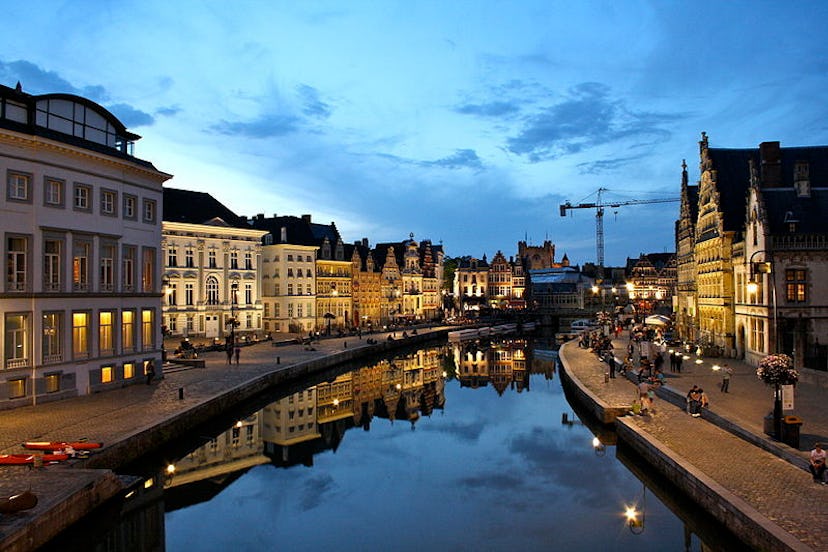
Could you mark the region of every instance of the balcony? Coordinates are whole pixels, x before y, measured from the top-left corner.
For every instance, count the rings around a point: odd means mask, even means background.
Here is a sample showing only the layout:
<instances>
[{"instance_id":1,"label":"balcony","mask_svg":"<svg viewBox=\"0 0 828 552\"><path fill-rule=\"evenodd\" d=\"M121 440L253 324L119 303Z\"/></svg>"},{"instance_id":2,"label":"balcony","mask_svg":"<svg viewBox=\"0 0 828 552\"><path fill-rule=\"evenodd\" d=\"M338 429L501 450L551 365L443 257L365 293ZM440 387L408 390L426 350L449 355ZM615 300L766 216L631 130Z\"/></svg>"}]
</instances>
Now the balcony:
<instances>
[{"instance_id":1,"label":"balcony","mask_svg":"<svg viewBox=\"0 0 828 552\"><path fill-rule=\"evenodd\" d=\"M30 365L28 358L23 358L19 359L6 359L6 369L11 369L28 368Z\"/></svg>"}]
</instances>

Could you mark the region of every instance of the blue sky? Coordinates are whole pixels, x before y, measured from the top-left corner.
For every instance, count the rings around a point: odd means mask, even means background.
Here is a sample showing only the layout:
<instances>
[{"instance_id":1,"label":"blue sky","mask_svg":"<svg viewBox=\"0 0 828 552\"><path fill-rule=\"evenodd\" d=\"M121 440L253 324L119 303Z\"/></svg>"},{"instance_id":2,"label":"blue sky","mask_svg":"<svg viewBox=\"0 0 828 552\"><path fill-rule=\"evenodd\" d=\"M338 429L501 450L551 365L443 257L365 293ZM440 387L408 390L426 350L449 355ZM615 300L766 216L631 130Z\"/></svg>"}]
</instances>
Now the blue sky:
<instances>
[{"instance_id":1,"label":"blue sky","mask_svg":"<svg viewBox=\"0 0 828 552\"><path fill-rule=\"evenodd\" d=\"M0 83L33 93L68 92L83 95L107 107L141 138L135 154L174 176L169 186L209 192L239 214L313 215L314 222L336 222L346 242L368 237L372 243L415 238L442 242L448 255L515 254L518 239L538 244L549 238L574 264L595 261L594 210L581 209L562 219L559 203L593 201L598 187L608 188L605 199L619 201L678 196L682 159L687 159L691 182L697 181L699 133L707 131L712 147L756 147L762 141L779 140L783 146L828 145L825 92L828 88L828 2L697 1L354 1L322 2L142 0L138 1L36 1L5 4L5 27L0 39ZM677 202L608 210L604 220L606 265L618 265L642 252L674 251L673 224L678 215Z\"/></svg>"}]
</instances>

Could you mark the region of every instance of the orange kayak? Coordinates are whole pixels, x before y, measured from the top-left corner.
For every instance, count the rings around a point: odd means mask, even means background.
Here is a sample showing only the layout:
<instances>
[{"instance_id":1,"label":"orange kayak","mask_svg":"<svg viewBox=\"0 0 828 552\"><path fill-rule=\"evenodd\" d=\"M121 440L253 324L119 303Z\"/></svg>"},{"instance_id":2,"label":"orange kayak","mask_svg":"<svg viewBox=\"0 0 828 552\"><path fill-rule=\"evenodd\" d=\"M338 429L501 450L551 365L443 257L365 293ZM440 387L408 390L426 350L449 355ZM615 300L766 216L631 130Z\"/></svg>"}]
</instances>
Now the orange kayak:
<instances>
[{"instance_id":1,"label":"orange kayak","mask_svg":"<svg viewBox=\"0 0 828 552\"><path fill-rule=\"evenodd\" d=\"M40 455L28 454L0 454L0 465L18 465L35 464L35 456L39 456L44 464L49 463L65 461L70 457L66 454L44 454Z\"/></svg>"},{"instance_id":2,"label":"orange kayak","mask_svg":"<svg viewBox=\"0 0 828 552\"><path fill-rule=\"evenodd\" d=\"M23 443L23 447L30 450L59 451L69 448L76 450L92 450L102 447L102 443L96 442L79 441L75 442L55 441L46 442L31 441Z\"/></svg>"}]
</instances>

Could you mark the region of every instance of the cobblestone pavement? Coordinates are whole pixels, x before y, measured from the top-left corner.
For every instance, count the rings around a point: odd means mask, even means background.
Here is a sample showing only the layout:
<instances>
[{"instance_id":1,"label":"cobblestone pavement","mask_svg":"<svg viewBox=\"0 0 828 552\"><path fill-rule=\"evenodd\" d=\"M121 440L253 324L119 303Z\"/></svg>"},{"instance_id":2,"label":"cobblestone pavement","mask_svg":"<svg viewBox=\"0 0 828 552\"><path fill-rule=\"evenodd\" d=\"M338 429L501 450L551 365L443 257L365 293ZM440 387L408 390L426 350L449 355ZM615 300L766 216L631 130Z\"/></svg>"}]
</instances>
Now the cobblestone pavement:
<instances>
[{"instance_id":1,"label":"cobblestone pavement","mask_svg":"<svg viewBox=\"0 0 828 552\"><path fill-rule=\"evenodd\" d=\"M813 483L809 472L722 429L702 418L692 418L682 409L663 400L656 399L656 413L648 416L628 416L637 426L710 478L745 501L762 515L814 550L828 550L828 487ZM666 386L684 395L694 383L705 389L711 401L710 410L729 421L767 440L772 440L764 434L764 417L773 407L772 391L755 376L755 369L742 362L729 359L702 358L702 364L696 364L693 359L683 362L681 374L669 372L669 362L665 363ZM606 365L590 352L576 347L574 342L567 351L568 367L581 382L611 406L629 404L636 395L635 384L621 377L605 382ZM798 456L805 459L814 441L828 441L828 407L824 400L828 390L815 385L799 383L795 396L795 413L804 419ZM729 393L722 393L719 388L722 376L711 368L726 361L734 371ZM623 336L613 342L617 358L624 356L628 340ZM780 442L778 448L794 451Z\"/></svg>"}]
</instances>

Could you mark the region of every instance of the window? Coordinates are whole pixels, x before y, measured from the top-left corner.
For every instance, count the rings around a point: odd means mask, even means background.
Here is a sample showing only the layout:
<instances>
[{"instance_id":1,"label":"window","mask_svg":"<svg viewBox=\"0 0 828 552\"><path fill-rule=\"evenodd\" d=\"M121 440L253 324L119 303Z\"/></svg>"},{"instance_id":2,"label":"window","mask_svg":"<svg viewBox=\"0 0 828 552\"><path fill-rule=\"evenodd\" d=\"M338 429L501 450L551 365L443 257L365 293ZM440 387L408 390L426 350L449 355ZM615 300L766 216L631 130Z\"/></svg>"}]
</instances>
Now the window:
<instances>
[{"instance_id":1,"label":"window","mask_svg":"<svg viewBox=\"0 0 828 552\"><path fill-rule=\"evenodd\" d=\"M44 184L44 205L52 207L64 207L64 194L65 186L63 181L56 179L46 177Z\"/></svg>"},{"instance_id":2,"label":"window","mask_svg":"<svg viewBox=\"0 0 828 552\"><path fill-rule=\"evenodd\" d=\"M265 318L269 317L269 305L271 305L267 302L264 302L263 305L263 313Z\"/></svg>"},{"instance_id":3,"label":"window","mask_svg":"<svg viewBox=\"0 0 828 552\"><path fill-rule=\"evenodd\" d=\"M142 250L142 292L149 293L154 291L155 261L156 252L154 248L144 247Z\"/></svg>"},{"instance_id":4,"label":"window","mask_svg":"<svg viewBox=\"0 0 828 552\"><path fill-rule=\"evenodd\" d=\"M156 219L156 201L148 199L143 199L143 221L147 223L154 223Z\"/></svg>"},{"instance_id":5,"label":"window","mask_svg":"<svg viewBox=\"0 0 828 552\"><path fill-rule=\"evenodd\" d=\"M129 310L123 310L121 316L121 328L122 348L123 352L131 352L135 350L135 311Z\"/></svg>"},{"instance_id":6,"label":"window","mask_svg":"<svg viewBox=\"0 0 828 552\"><path fill-rule=\"evenodd\" d=\"M279 318L280 316L280 305L279 303L275 303L274 306L274 316L275 318Z\"/></svg>"},{"instance_id":7,"label":"window","mask_svg":"<svg viewBox=\"0 0 828 552\"><path fill-rule=\"evenodd\" d=\"M177 247L170 245L172 246L168 246L167 253L167 266L172 268L177 267Z\"/></svg>"},{"instance_id":8,"label":"window","mask_svg":"<svg viewBox=\"0 0 828 552\"><path fill-rule=\"evenodd\" d=\"M218 281L214 276L209 276L206 282L206 303L209 305L219 305L219 292Z\"/></svg>"},{"instance_id":9,"label":"window","mask_svg":"<svg viewBox=\"0 0 828 552\"><path fill-rule=\"evenodd\" d=\"M99 348L100 356L108 356L112 354L114 350L113 335L113 313L110 311L103 311L99 313Z\"/></svg>"},{"instance_id":10,"label":"window","mask_svg":"<svg viewBox=\"0 0 828 552\"><path fill-rule=\"evenodd\" d=\"M185 268L194 268L194 250L189 246L185 251Z\"/></svg>"},{"instance_id":11,"label":"window","mask_svg":"<svg viewBox=\"0 0 828 552\"><path fill-rule=\"evenodd\" d=\"M178 326L177 322L178 320L178 316L176 315L170 315L168 321L168 328L169 332L173 333L177 333L178 331Z\"/></svg>"},{"instance_id":12,"label":"window","mask_svg":"<svg viewBox=\"0 0 828 552\"><path fill-rule=\"evenodd\" d=\"M292 268L288 268L287 271L287 277L291 278L294 277L294 273Z\"/></svg>"},{"instance_id":13,"label":"window","mask_svg":"<svg viewBox=\"0 0 828 552\"><path fill-rule=\"evenodd\" d=\"M217 268L216 257L216 250L212 250L208 252L208 268Z\"/></svg>"},{"instance_id":14,"label":"window","mask_svg":"<svg viewBox=\"0 0 828 552\"><path fill-rule=\"evenodd\" d=\"M42 337L41 341L42 345L43 364L50 364L62 362L62 342L63 312L44 312L43 317Z\"/></svg>"},{"instance_id":15,"label":"window","mask_svg":"<svg viewBox=\"0 0 828 552\"><path fill-rule=\"evenodd\" d=\"M101 214L107 216L117 216L117 191L105 189L101 190L100 207Z\"/></svg>"},{"instance_id":16,"label":"window","mask_svg":"<svg viewBox=\"0 0 828 552\"><path fill-rule=\"evenodd\" d=\"M11 201L26 202L31 202L31 175L27 174L9 171L7 177L7 199Z\"/></svg>"},{"instance_id":17,"label":"window","mask_svg":"<svg viewBox=\"0 0 828 552\"><path fill-rule=\"evenodd\" d=\"M154 309L143 309L141 314L142 316L142 344L144 350L151 350L154 346Z\"/></svg>"},{"instance_id":18,"label":"window","mask_svg":"<svg viewBox=\"0 0 828 552\"><path fill-rule=\"evenodd\" d=\"M135 375L135 366L133 362L123 363L123 374L124 379L132 379Z\"/></svg>"},{"instance_id":19,"label":"window","mask_svg":"<svg viewBox=\"0 0 828 552\"><path fill-rule=\"evenodd\" d=\"M12 399L21 398L25 396L26 392L26 382L25 378L16 378L8 381L8 386L9 398Z\"/></svg>"},{"instance_id":20,"label":"window","mask_svg":"<svg viewBox=\"0 0 828 552\"><path fill-rule=\"evenodd\" d=\"M238 251L231 251L230 254L230 268L236 270L238 269Z\"/></svg>"},{"instance_id":21,"label":"window","mask_svg":"<svg viewBox=\"0 0 828 552\"><path fill-rule=\"evenodd\" d=\"M306 277L310 278L312 277L312 273L310 269L307 269L306 272Z\"/></svg>"},{"instance_id":22,"label":"window","mask_svg":"<svg viewBox=\"0 0 828 552\"><path fill-rule=\"evenodd\" d=\"M245 300L245 304L249 305L253 303L253 295L252 284L245 284L245 290L244 294Z\"/></svg>"},{"instance_id":23,"label":"window","mask_svg":"<svg viewBox=\"0 0 828 552\"><path fill-rule=\"evenodd\" d=\"M28 314L5 314L4 356L6 369L20 368L29 366L28 321Z\"/></svg>"},{"instance_id":24,"label":"window","mask_svg":"<svg viewBox=\"0 0 828 552\"><path fill-rule=\"evenodd\" d=\"M63 246L63 240L47 237L44 241L44 256L43 279L44 291L60 291L61 287L61 253Z\"/></svg>"},{"instance_id":25,"label":"window","mask_svg":"<svg viewBox=\"0 0 828 552\"><path fill-rule=\"evenodd\" d=\"M46 393L55 393L60 391L60 373L50 373L44 375L45 389Z\"/></svg>"},{"instance_id":26,"label":"window","mask_svg":"<svg viewBox=\"0 0 828 552\"><path fill-rule=\"evenodd\" d=\"M287 294L289 295L293 295L293 284L289 283L288 285L287 283Z\"/></svg>"},{"instance_id":27,"label":"window","mask_svg":"<svg viewBox=\"0 0 828 552\"><path fill-rule=\"evenodd\" d=\"M101 383L111 383L113 380L113 366L103 366L101 369Z\"/></svg>"},{"instance_id":28,"label":"window","mask_svg":"<svg viewBox=\"0 0 828 552\"><path fill-rule=\"evenodd\" d=\"M122 267L123 271L122 278L122 291L127 292L131 292L135 290L135 277L136 255L136 246L124 246L122 252Z\"/></svg>"},{"instance_id":29,"label":"window","mask_svg":"<svg viewBox=\"0 0 828 552\"><path fill-rule=\"evenodd\" d=\"M188 332L190 332L194 331L194 317L191 315L187 315L186 320L186 328Z\"/></svg>"},{"instance_id":30,"label":"window","mask_svg":"<svg viewBox=\"0 0 828 552\"><path fill-rule=\"evenodd\" d=\"M252 256L251 252L245 252L245 258L244 256L245 262L245 269L249 270L253 269L252 260Z\"/></svg>"},{"instance_id":31,"label":"window","mask_svg":"<svg viewBox=\"0 0 828 552\"><path fill-rule=\"evenodd\" d=\"M308 295L312 295L312 286L311 284L307 284L306 289L306 294Z\"/></svg>"},{"instance_id":32,"label":"window","mask_svg":"<svg viewBox=\"0 0 828 552\"><path fill-rule=\"evenodd\" d=\"M89 341L89 329L90 317L88 312L72 312L72 332L73 354L73 359L84 359L89 357L90 344Z\"/></svg>"},{"instance_id":33,"label":"window","mask_svg":"<svg viewBox=\"0 0 828 552\"><path fill-rule=\"evenodd\" d=\"M84 184L74 183L73 200L73 206L75 210L84 211L91 211L91 187Z\"/></svg>"},{"instance_id":34,"label":"window","mask_svg":"<svg viewBox=\"0 0 828 552\"><path fill-rule=\"evenodd\" d=\"M28 238L20 236L9 236L7 239L7 291L25 291L27 287L27 260Z\"/></svg>"},{"instance_id":35,"label":"window","mask_svg":"<svg viewBox=\"0 0 828 552\"><path fill-rule=\"evenodd\" d=\"M764 335L765 337L764 324L764 320L755 318L750 318L750 327L751 349L758 352L764 352L765 348Z\"/></svg>"},{"instance_id":36,"label":"window","mask_svg":"<svg viewBox=\"0 0 828 552\"><path fill-rule=\"evenodd\" d=\"M245 327L246 329L250 329L253 327L252 324L252 315L248 313L246 316Z\"/></svg>"},{"instance_id":37,"label":"window","mask_svg":"<svg viewBox=\"0 0 828 552\"><path fill-rule=\"evenodd\" d=\"M807 301L807 277L806 270L802 269L785 269L786 291L786 301L791 302L802 303Z\"/></svg>"},{"instance_id":38,"label":"window","mask_svg":"<svg viewBox=\"0 0 828 552\"><path fill-rule=\"evenodd\" d=\"M185 283L185 304L191 307L194 303L194 287L192 283Z\"/></svg>"},{"instance_id":39,"label":"window","mask_svg":"<svg viewBox=\"0 0 828 552\"><path fill-rule=\"evenodd\" d=\"M167 302L169 306L173 306L177 305L177 283L169 283L167 290Z\"/></svg>"},{"instance_id":40,"label":"window","mask_svg":"<svg viewBox=\"0 0 828 552\"><path fill-rule=\"evenodd\" d=\"M111 243L104 243L101 247L101 252L99 281L100 291L114 291L114 272L116 248L115 244Z\"/></svg>"},{"instance_id":41,"label":"window","mask_svg":"<svg viewBox=\"0 0 828 552\"><path fill-rule=\"evenodd\" d=\"M89 272L90 262L91 242L83 240L76 240L73 247L73 289L77 291L87 291L89 288Z\"/></svg>"},{"instance_id":42,"label":"window","mask_svg":"<svg viewBox=\"0 0 828 552\"><path fill-rule=\"evenodd\" d=\"M137 197L133 195L124 194L123 199L123 215L125 219L129 219L133 220L137 219L136 212Z\"/></svg>"},{"instance_id":43,"label":"window","mask_svg":"<svg viewBox=\"0 0 828 552\"><path fill-rule=\"evenodd\" d=\"M292 262L294 259L292 254L288 254L287 256L287 260L288 262Z\"/></svg>"}]
</instances>

